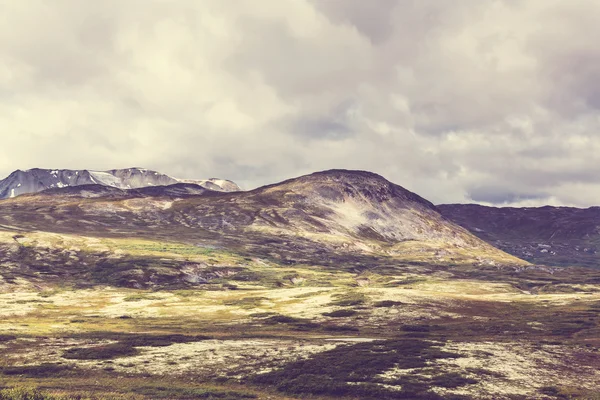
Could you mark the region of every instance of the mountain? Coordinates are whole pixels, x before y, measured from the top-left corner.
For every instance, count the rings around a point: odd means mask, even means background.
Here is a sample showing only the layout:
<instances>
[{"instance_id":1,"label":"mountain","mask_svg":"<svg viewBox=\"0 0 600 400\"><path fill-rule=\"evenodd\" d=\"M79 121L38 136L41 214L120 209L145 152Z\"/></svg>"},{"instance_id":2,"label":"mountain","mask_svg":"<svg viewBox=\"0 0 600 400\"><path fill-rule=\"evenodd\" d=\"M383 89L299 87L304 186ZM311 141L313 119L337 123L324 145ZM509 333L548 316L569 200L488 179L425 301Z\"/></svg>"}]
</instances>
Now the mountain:
<instances>
[{"instance_id":1,"label":"mountain","mask_svg":"<svg viewBox=\"0 0 600 400\"><path fill-rule=\"evenodd\" d=\"M172 185L179 183L195 184L211 190L228 192L242 190L234 183L227 180L213 178L206 180L180 180L155 171L140 168L117 169L106 171L80 170L55 170L34 168L26 171L16 170L5 179L0 181L0 199L15 197L23 194L34 193L49 189L95 184L122 189L133 189L154 186Z\"/></svg>"},{"instance_id":2,"label":"mountain","mask_svg":"<svg viewBox=\"0 0 600 400\"><path fill-rule=\"evenodd\" d=\"M0 399L35 398L186 399L197 398L285 400L295 398L388 400L397 399L539 399L594 398L600 386L600 269L533 265L500 251L441 214L448 211L374 173L331 169L248 191L222 192L183 182L134 188L117 187L132 176L113 172L113 185L96 183L54 188L0 200L0 379ZM544 242L573 237L593 237L593 210L562 215L563 209L536 210L535 218L508 209L504 220L490 223L487 208L458 208L465 219L479 214L477 233L493 232L534 237L542 232Z\"/></svg>"},{"instance_id":3,"label":"mountain","mask_svg":"<svg viewBox=\"0 0 600 400\"><path fill-rule=\"evenodd\" d=\"M122 199L126 199L150 197L158 197L181 198L200 195L210 192L216 191L199 185L195 183L177 183L169 185L148 186L135 189L120 189L112 186L108 186L97 184L90 184L47 189L37 193L29 194L30 198L37 198L44 197L52 201L60 202L61 199L70 198Z\"/></svg>"},{"instance_id":4,"label":"mountain","mask_svg":"<svg viewBox=\"0 0 600 400\"><path fill-rule=\"evenodd\" d=\"M332 170L305 176L246 192L221 193L209 190L195 191L188 184L125 190L116 188L102 189L100 185L62 188L0 202L0 223L35 230L55 231L73 234L113 234L171 238L196 243L200 240L215 246L222 246L260 255L266 254L293 262L320 262L325 254L361 254L400 258L412 262L490 264L521 264L522 261L501 252L440 215L435 206L419 196L372 173L360 171Z\"/></svg>"},{"instance_id":5,"label":"mountain","mask_svg":"<svg viewBox=\"0 0 600 400\"><path fill-rule=\"evenodd\" d=\"M212 178L208 179L200 180L180 179L177 179L178 182L188 184L193 184L198 185L210 190L224 192L233 192L242 190L237 184L229 180L220 179L216 178Z\"/></svg>"},{"instance_id":6,"label":"mountain","mask_svg":"<svg viewBox=\"0 0 600 400\"><path fill-rule=\"evenodd\" d=\"M439 241L449 244L468 247L482 244L471 235L442 217L433 204L419 196L373 173L361 171L332 170L312 174L255 190L238 197L239 204L260 211L249 225L253 229L280 232L326 234L341 237L358 237L386 243L401 243L413 241Z\"/></svg>"},{"instance_id":7,"label":"mountain","mask_svg":"<svg viewBox=\"0 0 600 400\"><path fill-rule=\"evenodd\" d=\"M574 265L600 267L600 207L593 207L585 209L566 207L536 207L516 208L506 207L500 208L469 204L448 204L436 206L444 216L467 229L480 238L501 249L520 258L536 263L559 266Z\"/></svg>"}]
</instances>

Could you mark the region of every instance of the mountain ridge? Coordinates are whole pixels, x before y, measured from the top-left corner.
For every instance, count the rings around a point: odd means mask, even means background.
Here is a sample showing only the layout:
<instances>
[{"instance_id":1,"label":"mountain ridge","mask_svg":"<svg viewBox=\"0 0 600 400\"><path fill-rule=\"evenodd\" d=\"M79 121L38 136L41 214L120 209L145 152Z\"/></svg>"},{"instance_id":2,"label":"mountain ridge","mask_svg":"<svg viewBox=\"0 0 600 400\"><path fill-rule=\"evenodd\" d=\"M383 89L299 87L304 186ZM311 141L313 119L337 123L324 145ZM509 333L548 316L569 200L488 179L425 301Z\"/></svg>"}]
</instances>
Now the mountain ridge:
<instances>
[{"instance_id":1,"label":"mountain ridge","mask_svg":"<svg viewBox=\"0 0 600 400\"><path fill-rule=\"evenodd\" d=\"M229 180L214 178L200 180L182 179L177 179L150 169L135 167L132 168L107 170L108 171L56 169L47 169L35 168L27 170L17 170L13 172L6 178L0 181L0 199L15 197L23 194L39 192L48 189L97 184L122 189L135 189L152 186L162 186L180 183L196 184L210 190L217 191L237 191L241 190L238 185Z\"/></svg>"},{"instance_id":2,"label":"mountain ridge","mask_svg":"<svg viewBox=\"0 0 600 400\"><path fill-rule=\"evenodd\" d=\"M24 227L35 230L59 230L64 233L150 235L160 235L196 242L200 239L211 241L212 245L253 250L260 254L277 253L277 257L298 257L298 251L291 252L289 248L303 248L304 262L315 262L324 253L370 254L438 264L446 262L459 263L519 264L523 262L491 246L441 215L432 203L379 175L365 171L329 170L291 179L245 192L217 192L200 188L160 186L117 192L111 189L110 196L87 194L94 187L58 188L22 198L18 197L0 202L0 224Z\"/></svg>"},{"instance_id":3,"label":"mountain ridge","mask_svg":"<svg viewBox=\"0 0 600 400\"><path fill-rule=\"evenodd\" d=\"M443 204L437 206L441 213L446 217L470 231L475 235L493 245L509 253L532 262L557 266L574 265L600 267L600 207L594 206L586 208L545 206L537 207L492 207L475 204Z\"/></svg>"}]
</instances>

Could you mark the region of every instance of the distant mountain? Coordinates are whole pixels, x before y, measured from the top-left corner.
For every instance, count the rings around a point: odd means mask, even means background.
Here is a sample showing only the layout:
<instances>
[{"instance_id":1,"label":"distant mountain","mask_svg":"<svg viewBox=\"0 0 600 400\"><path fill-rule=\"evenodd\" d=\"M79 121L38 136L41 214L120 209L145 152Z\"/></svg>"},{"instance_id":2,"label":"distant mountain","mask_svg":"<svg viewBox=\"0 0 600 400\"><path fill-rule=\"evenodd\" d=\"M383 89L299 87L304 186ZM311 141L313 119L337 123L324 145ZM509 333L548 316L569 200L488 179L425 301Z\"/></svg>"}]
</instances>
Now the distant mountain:
<instances>
[{"instance_id":1,"label":"distant mountain","mask_svg":"<svg viewBox=\"0 0 600 400\"><path fill-rule=\"evenodd\" d=\"M436 206L444 216L467 229L480 238L501 249L520 258L536 263L561 266L572 265L600 267L600 207L593 207L585 209L566 207L534 207L518 208L504 207L500 208L469 204L447 204Z\"/></svg>"},{"instance_id":2,"label":"distant mountain","mask_svg":"<svg viewBox=\"0 0 600 400\"><path fill-rule=\"evenodd\" d=\"M177 179L178 182L188 184L195 184L214 191L225 192L234 192L242 190L237 184L229 180L220 179L216 178L209 178L211 179L199 180L181 179Z\"/></svg>"},{"instance_id":3,"label":"distant mountain","mask_svg":"<svg viewBox=\"0 0 600 400\"><path fill-rule=\"evenodd\" d=\"M171 185L182 183L195 184L211 190L228 192L242 190L234 183L227 180L213 178L204 180L180 180L155 171L141 168L116 169L108 171L78 170L55 170L34 168L26 171L16 170L5 179L0 181L0 199L15 197L27 193L34 193L49 189L71 187L85 185L99 185L121 189L135 189L147 187Z\"/></svg>"},{"instance_id":4,"label":"distant mountain","mask_svg":"<svg viewBox=\"0 0 600 400\"><path fill-rule=\"evenodd\" d=\"M120 189L115 187L96 184L86 185L82 185L48 189L34 194L28 194L33 198L43 196L58 203L66 198L91 198L107 200L152 197L162 197L181 198L200 195L211 192L219 192L199 185L194 183L178 183L170 185L160 185L143 187L135 189Z\"/></svg>"},{"instance_id":5,"label":"distant mountain","mask_svg":"<svg viewBox=\"0 0 600 400\"><path fill-rule=\"evenodd\" d=\"M76 234L113 234L142 236L161 235L170 240L186 240L236 249L251 253L289 259L293 262L336 262L335 254L364 254L391 257L418 263L451 264L524 264L520 260L498 250L442 216L434 205L421 197L372 173L360 171L332 170L312 174L245 192L221 193L209 190L198 192L199 186L181 183L169 186L159 186L125 190L112 187L106 191L99 185L54 189L35 195L25 196L0 202L0 225L18 226L25 229L55 231Z\"/></svg>"}]
</instances>

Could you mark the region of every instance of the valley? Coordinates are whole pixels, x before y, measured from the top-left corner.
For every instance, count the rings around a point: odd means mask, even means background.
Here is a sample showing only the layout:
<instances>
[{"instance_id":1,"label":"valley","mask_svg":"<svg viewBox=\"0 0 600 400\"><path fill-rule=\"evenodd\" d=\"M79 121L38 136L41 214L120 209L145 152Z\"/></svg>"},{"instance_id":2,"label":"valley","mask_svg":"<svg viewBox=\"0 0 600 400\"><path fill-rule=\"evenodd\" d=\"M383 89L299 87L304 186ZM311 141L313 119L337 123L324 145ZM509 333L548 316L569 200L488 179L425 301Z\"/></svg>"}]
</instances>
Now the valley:
<instances>
[{"instance_id":1,"label":"valley","mask_svg":"<svg viewBox=\"0 0 600 400\"><path fill-rule=\"evenodd\" d=\"M309 175L248 192L220 193L189 184L158 186L147 192L89 185L57 189L0 200L0 387L0 400L32 395L44 399L475 399L597 399L600 380L600 270L578 266L560 266L523 260L498 249L442 216L433 204L377 175L366 172L334 170Z\"/></svg>"}]
</instances>

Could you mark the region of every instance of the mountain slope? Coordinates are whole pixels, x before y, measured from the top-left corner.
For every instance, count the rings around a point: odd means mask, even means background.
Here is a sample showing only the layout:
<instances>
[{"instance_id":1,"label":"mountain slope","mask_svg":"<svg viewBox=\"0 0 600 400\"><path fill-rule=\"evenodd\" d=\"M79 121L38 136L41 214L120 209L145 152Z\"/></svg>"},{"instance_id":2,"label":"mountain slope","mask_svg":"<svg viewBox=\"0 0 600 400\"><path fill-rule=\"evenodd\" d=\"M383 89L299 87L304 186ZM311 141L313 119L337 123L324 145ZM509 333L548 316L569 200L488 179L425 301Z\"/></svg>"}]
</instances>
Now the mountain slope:
<instances>
[{"instance_id":1,"label":"mountain slope","mask_svg":"<svg viewBox=\"0 0 600 400\"><path fill-rule=\"evenodd\" d=\"M342 236L361 237L389 243L395 243L409 241L443 241L449 244L464 246L476 246L481 244L468 233L441 217L434 205L419 196L372 173L360 171L333 170L308 175L256 190L247 194L243 199L264 205L250 227L300 232L328 233Z\"/></svg>"},{"instance_id":2,"label":"mountain slope","mask_svg":"<svg viewBox=\"0 0 600 400\"><path fill-rule=\"evenodd\" d=\"M219 179L197 180L180 180L155 171L141 168L116 169L108 171L74 170L53 170L36 168L25 171L18 170L13 172L5 179L0 181L0 199L15 197L23 194L34 193L49 189L86 185L100 185L122 189L133 189L154 186L161 186L182 183L195 184L211 190L228 192L241 190L236 184L230 181Z\"/></svg>"},{"instance_id":3,"label":"mountain slope","mask_svg":"<svg viewBox=\"0 0 600 400\"><path fill-rule=\"evenodd\" d=\"M167 193L158 187L153 194L146 189L128 190L122 195L77 197L72 196L73 188L53 190L50 194L29 195L0 202L0 223L32 230L47 230L73 234L115 235L134 235L155 238L159 236L175 240L233 248L244 252L306 262L334 258L332 254L358 254L391 257L422 263L519 264L523 262L494 248L443 217L431 203L375 174L359 171L332 170L313 174L246 192L222 193L211 191L200 193Z\"/></svg>"},{"instance_id":4,"label":"mountain slope","mask_svg":"<svg viewBox=\"0 0 600 400\"><path fill-rule=\"evenodd\" d=\"M600 206L583 209L568 207L538 207L516 208L506 207L500 208L475 205L448 204L437 206L442 214L489 243L515 256L537 263L561 266L565 265L600 266Z\"/></svg>"},{"instance_id":5,"label":"mountain slope","mask_svg":"<svg viewBox=\"0 0 600 400\"><path fill-rule=\"evenodd\" d=\"M136 189L120 189L116 187L97 184L91 184L48 189L34 194L29 194L30 198L39 199L41 195L51 201L55 201L58 203L67 198L92 198L108 200L141 198L148 197L158 197L181 198L192 196L202 195L213 190L191 183L175 183L176 184L140 187ZM27 195L22 198L23 202Z\"/></svg>"}]
</instances>

